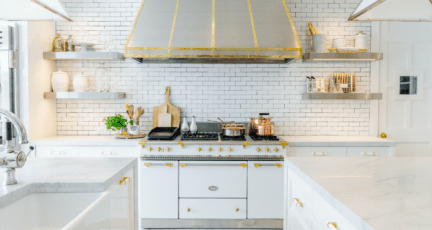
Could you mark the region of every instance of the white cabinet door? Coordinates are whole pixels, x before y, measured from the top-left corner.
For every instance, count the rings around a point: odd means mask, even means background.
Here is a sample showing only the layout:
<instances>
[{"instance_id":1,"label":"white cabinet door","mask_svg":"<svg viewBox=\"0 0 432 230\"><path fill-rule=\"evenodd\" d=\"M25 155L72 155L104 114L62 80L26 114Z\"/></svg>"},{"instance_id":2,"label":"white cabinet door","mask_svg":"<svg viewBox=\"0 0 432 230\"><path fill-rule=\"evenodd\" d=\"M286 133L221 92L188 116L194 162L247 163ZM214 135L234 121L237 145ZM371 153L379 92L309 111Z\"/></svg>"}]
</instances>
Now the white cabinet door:
<instances>
[{"instance_id":1,"label":"white cabinet door","mask_svg":"<svg viewBox=\"0 0 432 230\"><path fill-rule=\"evenodd\" d=\"M180 215L180 219L246 219L246 199L180 199L180 209L179 213Z\"/></svg>"},{"instance_id":2,"label":"white cabinet door","mask_svg":"<svg viewBox=\"0 0 432 230\"><path fill-rule=\"evenodd\" d=\"M181 198L185 197L194 198L246 198L247 180L247 161L220 161L216 162L212 161L181 161L179 168L179 193Z\"/></svg>"},{"instance_id":3,"label":"white cabinet door","mask_svg":"<svg viewBox=\"0 0 432 230\"><path fill-rule=\"evenodd\" d=\"M288 150L288 156L291 157L346 157L346 147L290 147Z\"/></svg>"},{"instance_id":4,"label":"white cabinet door","mask_svg":"<svg viewBox=\"0 0 432 230\"><path fill-rule=\"evenodd\" d=\"M284 175L284 171L283 162L279 161L249 161L248 164L248 219L283 219L283 199L284 185L283 181Z\"/></svg>"},{"instance_id":5,"label":"white cabinet door","mask_svg":"<svg viewBox=\"0 0 432 230\"><path fill-rule=\"evenodd\" d=\"M139 151L138 147L129 147L107 146L79 146L75 148L77 148L79 152L79 157L138 157L139 155Z\"/></svg>"},{"instance_id":6,"label":"white cabinet door","mask_svg":"<svg viewBox=\"0 0 432 230\"><path fill-rule=\"evenodd\" d=\"M178 219L178 214L178 161L140 161L140 212L141 218L157 218ZM144 166L145 164L149 166Z\"/></svg>"},{"instance_id":7,"label":"white cabinet door","mask_svg":"<svg viewBox=\"0 0 432 230\"><path fill-rule=\"evenodd\" d=\"M35 152L36 157L78 157L78 150L76 147L68 146L37 146L36 145Z\"/></svg>"},{"instance_id":8,"label":"white cabinet door","mask_svg":"<svg viewBox=\"0 0 432 230\"><path fill-rule=\"evenodd\" d=\"M390 157L391 155L391 147L347 147L347 156L350 157Z\"/></svg>"}]
</instances>

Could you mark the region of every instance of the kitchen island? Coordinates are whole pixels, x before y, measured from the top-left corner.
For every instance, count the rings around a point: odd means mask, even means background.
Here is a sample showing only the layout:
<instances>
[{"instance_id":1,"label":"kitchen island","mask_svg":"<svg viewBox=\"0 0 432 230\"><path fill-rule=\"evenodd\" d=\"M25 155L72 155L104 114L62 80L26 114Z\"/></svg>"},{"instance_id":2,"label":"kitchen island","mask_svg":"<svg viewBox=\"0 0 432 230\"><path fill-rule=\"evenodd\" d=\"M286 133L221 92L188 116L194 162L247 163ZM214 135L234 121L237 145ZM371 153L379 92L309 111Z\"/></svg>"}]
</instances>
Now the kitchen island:
<instances>
[{"instance_id":1,"label":"kitchen island","mask_svg":"<svg viewBox=\"0 0 432 230\"><path fill-rule=\"evenodd\" d=\"M34 158L28 160L23 168L18 168L16 172L16 178L19 184L0 187L0 219L3 226L8 226L8 222L13 222L8 229L32 229L38 227L57 229L58 227L75 230L77 226L90 226L94 226L98 215L102 218L97 226L113 226L114 221L118 225L133 227L127 229L135 229L137 217L136 191L137 158L86 158L85 160L77 158ZM36 217L39 227L32 224L33 219L27 217L28 225L22 226L23 221L15 222L21 217L15 217L14 209L25 208L31 217L36 216L31 212L39 212ZM47 226L40 223L55 217L47 215L53 213L59 213L59 219L63 218L65 222L57 224L61 226L51 226L55 221ZM99 209L104 209L104 212L96 213ZM2 174L0 181L2 184L4 179ZM67 200L76 200L75 204ZM29 224L33 228L27 228Z\"/></svg>"},{"instance_id":2,"label":"kitchen island","mask_svg":"<svg viewBox=\"0 0 432 230\"><path fill-rule=\"evenodd\" d=\"M432 229L432 198L431 194L432 188L432 182L431 178L432 172L432 159L426 158L322 158L318 159L310 158L290 158L285 162L285 166L288 171L288 190L285 194L287 203L287 214L285 221L287 229L336 229L343 230L347 229L376 230L399 230L412 229L421 230Z\"/></svg>"}]
</instances>

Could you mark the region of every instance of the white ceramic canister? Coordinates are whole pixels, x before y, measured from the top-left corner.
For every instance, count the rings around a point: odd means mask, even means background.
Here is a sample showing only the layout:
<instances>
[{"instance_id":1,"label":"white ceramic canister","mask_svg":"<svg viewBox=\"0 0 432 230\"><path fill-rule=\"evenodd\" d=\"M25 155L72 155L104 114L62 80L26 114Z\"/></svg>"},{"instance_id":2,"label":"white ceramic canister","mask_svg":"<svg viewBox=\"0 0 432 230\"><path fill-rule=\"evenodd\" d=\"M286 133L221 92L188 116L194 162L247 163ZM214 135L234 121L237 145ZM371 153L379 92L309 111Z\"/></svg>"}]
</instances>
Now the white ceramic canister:
<instances>
[{"instance_id":1,"label":"white ceramic canister","mask_svg":"<svg viewBox=\"0 0 432 230\"><path fill-rule=\"evenodd\" d=\"M52 75L52 87L54 92L68 92L69 86L69 76L65 71L64 73L61 69L57 72L53 72Z\"/></svg>"},{"instance_id":2,"label":"white ceramic canister","mask_svg":"<svg viewBox=\"0 0 432 230\"><path fill-rule=\"evenodd\" d=\"M88 84L88 80L86 76L82 75L74 75L73 80L74 93L75 92L87 92Z\"/></svg>"},{"instance_id":3,"label":"white ceramic canister","mask_svg":"<svg viewBox=\"0 0 432 230\"><path fill-rule=\"evenodd\" d=\"M355 35L355 47L361 49L367 49L367 35L365 34L361 31L359 33Z\"/></svg>"},{"instance_id":4,"label":"white ceramic canister","mask_svg":"<svg viewBox=\"0 0 432 230\"><path fill-rule=\"evenodd\" d=\"M334 38L333 40L332 47L335 49L339 48L346 47L346 42L344 38Z\"/></svg>"}]
</instances>

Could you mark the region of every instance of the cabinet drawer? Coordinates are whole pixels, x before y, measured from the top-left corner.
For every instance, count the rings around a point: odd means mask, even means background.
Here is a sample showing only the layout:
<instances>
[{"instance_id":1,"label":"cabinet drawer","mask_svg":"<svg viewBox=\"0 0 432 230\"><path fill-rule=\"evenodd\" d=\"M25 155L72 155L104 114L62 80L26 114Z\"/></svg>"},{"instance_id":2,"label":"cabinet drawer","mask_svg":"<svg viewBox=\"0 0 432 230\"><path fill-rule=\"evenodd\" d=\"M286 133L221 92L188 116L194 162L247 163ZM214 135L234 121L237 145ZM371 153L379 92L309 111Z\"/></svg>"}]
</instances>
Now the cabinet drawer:
<instances>
[{"instance_id":1,"label":"cabinet drawer","mask_svg":"<svg viewBox=\"0 0 432 230\"><path fill-rule=\"evenodd\" d=\"M185 161L181 161L179 165L179 193L180 197L203 198L246 198L247 170L247 162L219 161L221 162L205 161L200 162L194 161L189 162Z\"/></svg>"},{"instance_id":2,"label":"cabinet drawer","mask_svg":"<svg viewBox=\"0 0 432 230\"><path fill-rule=\"evenodd\" d=\"M80 158L81 157L138 157L139 155L139 151L137 148L133 147L91 147L79 146L78 149Z\"/></svg>"},{"instance_id":3,"label":"cabinet drawer","mask_svg":"<svg viewBox=\"0 0 432 230\"><path fill-rule=\"evenodd\" d=\"M346 147L290 147L288 151L288 156L291 157L345 157L347 156Z\"/></svg>"},{"instance_id":4,"label":"cabinet drawer","mask_svg":"<svg viewBox=\"0 0 432 230\"><path fill-rule=\"evenodd\" d=\"M36 146L35 151L36 157L78 157L78 151L76 147L66 146Z\"/></svg>"},{"instance_id":5,"label":"cabinet drawer","mask_svg":"<svg viewBox=\"0 0 432 230\"><path fill-rule=\"evenodd\" d=\"M316 222L312 216L312 188L309 186L302 180L293 172L290 169L288 172L288 212L289 218L295 219L297 223L303 227L303 229L316 229L312 227Z\"/></svg>"},{"instance_id":6,"label":"cabinet drawer","mask_svg":"<svg viewBox=\"0 0 432 230\"><path fill-rule=\"evenodd\" d=\"M391 148L389 147L347 147L347 156L350 157L390 157L391 152Z\"/></svg>"},{"instance_id":7,"label":"cabinet drawer","mask_svg":"<svg viewBox=\"0 0 432 230\"><path fill-rule=\"evenodd\" d=\"M280 161L249 161L248 164L248 219L283 219L283 195L284 185L283 181L284 175L284 168L283 166L284 162Z\"/></svg>"},{"instance_id":8,"label":"cabinet drawer","mask_svg":"<svg viewBox=\"0 0 432 230\"><path fill-rule=\"evenodd\" d=\"M246 199L180 199L179 204L179 211L180 219L246 219Z\"/></svg>"},{"instance_id":9,"label":"cabinet drawer","mask_svg":"<svg viewBox=\"0 0 432 230\"><path fill-rule=\"evenodd\" d=\"M312 200L313 198L313 204L312 211L313 215L321 226L325 228L327 228L327 223L329 222L333 222L337 224L337 229L340 230L353 230L357 229L344 217L338 212L326 201L317 193L314 190Z\"/></svg>"}]
</instances>

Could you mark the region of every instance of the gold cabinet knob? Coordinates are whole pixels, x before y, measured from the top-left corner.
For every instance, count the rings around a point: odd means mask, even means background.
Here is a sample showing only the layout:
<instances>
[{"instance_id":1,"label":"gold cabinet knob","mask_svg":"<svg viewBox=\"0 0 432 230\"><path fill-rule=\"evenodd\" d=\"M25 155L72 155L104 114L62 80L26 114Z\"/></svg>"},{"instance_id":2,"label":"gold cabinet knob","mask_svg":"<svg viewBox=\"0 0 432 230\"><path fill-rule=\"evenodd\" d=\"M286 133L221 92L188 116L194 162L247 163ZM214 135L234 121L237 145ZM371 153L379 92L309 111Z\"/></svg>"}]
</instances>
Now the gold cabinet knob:
<instances>
[{"instance_id":1,"label":"gold cabinet knob","mask_svg":"<svg viewBox=\"0 0 432 230\"><path fill-rule=\"evenodd\" d=\"M303 205L299 200L298 198L293 198L293 200L292 200L295 205L301 207L303 207Z\"/></svg>"},{"instance_id":2,"label":"gold cabinet knob","mask_svg":"<svg viewBox=\"0 0 432 230\"><path fill-rule=\"evenodd\" d=\"M223 149L221 147L217 150L219 150L220 153Z\"/></svg>"},{"instance_id":3,"label":"gold cabinet knob","mask_svg":"<svg viewBox=\"0 0 432 230\"><path fill-rule=\"evenodd\" d=\"M187 212L190 212L190 208L189 209L188 207Z\"/></svg>"},{"instance_id":4,"label":"gold cabinet knob","mask_svg":"<svg viewBox=\"0 0 432 230\"><path fill-rule=\"evenodd\" d=\"M160 147L159 146L157 150L158 150L159 153L162 149Z\"/></svg>"},{"instance_id":5,"label":"gold cabinet knob","mask_svg":"<svg viewBox=\"0 0 432 230\"><path fill-rule=\"evenodd\" d=\"M166 150L168 152L171 150L168 146Z\"/></svg>"},{"instance_id":6,"label":"gold cabinet knob","mask_svg":"<svg viewBox=\"0 0 432 230\"><path fill-rule=\"evenodd\" d=\"M279 150L280 149L276 148L273 150L277 153Z\"/></svg>"},{"instance_id":7,"label":"gold cabinet knob","mask_svg":"<svg viewBox=\"0 0 432 230\"><path fill-rule=\"evenodd\" d=\"M257 148L256 151L259 152L262 150L259 148Z\"/></svg>"},{"instance_id":8,"label":"gold cabinet knob","mask_svg":"<svg viewBox=\"0 0 432 230\"><path fill-rule=\"evenodd\" d=\"M327 224L327 228L332 229L337 229L337 223L335 222L328 222Z\"/></svg>"},{"instance_id":9,"label":"gold cabinet knob","mask_svg":"<svg viewBox=\"0 0 432 230\"><path fill-rule=\"evenodd\" d=\"M229 153L230 152L234 150L231 148L228 149Z\"/></svg>"},{"instance_id":10,"label":"gold cabinet knob","mask_svg":"<svg viewBox=\"0 0 432 230\"><path fill-rule=\"evenodd\" d=\"M208 150L210 152L213 150L209 147Z\"/></svg>"},{"instance_id":11,"label":"gold cabinet knob","mask_svg":"<svg viewBox=\"0 0 432 230\"><path fill-rule=\"evenodd\" d=\"M149 152L151 152L153 150L150 146L149 148Z\"/></svg>"},{"instance_id":12,"label":"gold cabinet knob","mask_svg":"<svg viewBox=\"0 0 432 230\"><path fill-rule=\"evenodd\" d=\"M381 132L380 137L384 139L385 137L386 139L387 135L386 133L382 133Z\"/></svg>"},{"instance_id":13,"label":"gold cabinet knob","mask_svg":"<svg viewBox=\"0 0 432 230\"><path fill-rule=\"evenodd\" d=\"M265 150L267 153L271 150L267 147Z\"/></svg>"},{"instance_id":14,"label":"gold cabinet knob","mask_svg":"<svg viewBox=\"0 0 432 230\"><path fill-rule=\"evenodd\" d=\"M200 147L196 150L198 150L199 153L202 149Z\"/></svg>"},{"instance_id":15,"label":"gold cabinet knob","mask_svg":"<svg viewBox=\"0 0 432 230\"><path fill-rule=\"evenodd\" d=\"M166 163L165 166L173 167L172 166L174 165L171 163Z\"/></svg>"},{"instance_id":16,"label":"gold cabinet knob","mask_svg":"<svg viewBox=\"0 0 432 230\"><path fill-rule=\"evenodd\" d=\"M239 210L239 208L236 208L236 212L240 211Z\"/></svg>"}]
</instances>

